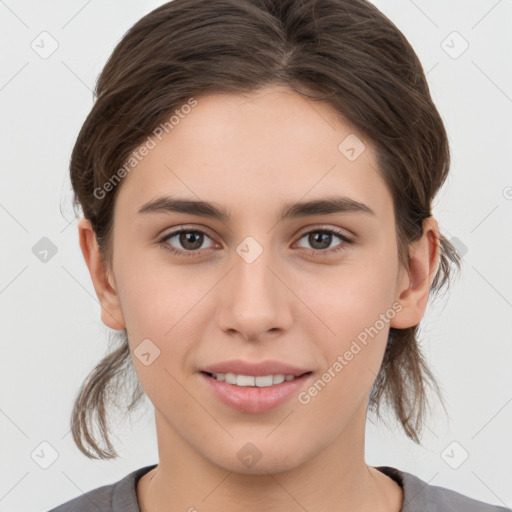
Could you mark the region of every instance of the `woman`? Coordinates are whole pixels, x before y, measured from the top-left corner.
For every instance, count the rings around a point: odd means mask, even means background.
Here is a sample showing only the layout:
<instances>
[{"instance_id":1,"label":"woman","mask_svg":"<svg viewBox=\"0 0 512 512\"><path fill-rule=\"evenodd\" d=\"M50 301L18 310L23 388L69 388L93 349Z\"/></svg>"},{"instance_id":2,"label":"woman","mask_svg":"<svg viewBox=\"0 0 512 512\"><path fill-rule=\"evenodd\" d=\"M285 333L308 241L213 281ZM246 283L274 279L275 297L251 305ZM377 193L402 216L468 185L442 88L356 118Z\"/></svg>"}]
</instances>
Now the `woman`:
<instances>
[{"instance_id":1,"label":"woman","mask_svg":"<svg viewBox=\"0 0 512 512\"><path fill-rule=\"evenodd\" d=\"M459 267L460 259L432 216L432 202L449 172L449 149L443 123L433 103L420 62L406 39L385 16L365 0L175 0L147 14L122 38L99 77L96 100L73 149L70 171L76 202L84 214L79 223L80 245L102 308L102 322L123 334L122 345L99 363L80 390L73 413L72 430L76 445L89 457L108 459L117 455L110 441L106 407L121 397L133 366L137 378L128 411L146 394L155 408L159 461L57 507L53 511L102 510L154 512L188 510L427 511L506 511L429 483L391 466L371 467L363 460L366 414L387 400L406 434L418 444L427 401L427 383L440 392L419 350L417 333L429 296L449 282L451 263ZM92 432L96 420L104 447Z\"/></svg>"}]
</instances>

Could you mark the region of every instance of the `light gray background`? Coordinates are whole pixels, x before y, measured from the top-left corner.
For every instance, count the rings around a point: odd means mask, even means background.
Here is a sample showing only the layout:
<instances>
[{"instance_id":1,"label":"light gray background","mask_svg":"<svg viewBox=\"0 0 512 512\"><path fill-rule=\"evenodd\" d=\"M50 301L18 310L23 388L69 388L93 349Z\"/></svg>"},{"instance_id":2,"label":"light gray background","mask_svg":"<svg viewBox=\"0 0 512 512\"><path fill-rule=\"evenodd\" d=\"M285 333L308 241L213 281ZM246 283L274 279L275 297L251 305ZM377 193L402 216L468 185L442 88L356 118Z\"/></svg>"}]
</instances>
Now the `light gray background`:
<instances>
[{"instance_id":1,"label":"light gray background","mask_svg":"<svg viewBox=\"0 0 512 512\"><path fill-rule=\"evenodd\" d=\"M0 0L1 67L0 71L1 131L1 171L0 220L2 227L0 292L1 360L1 397L0 412L1 446L0 511L44 511L93 488L116 481L138 467L158 462L153 413L136 414L140 419L117 429L115 443L122 457L112 462L89 460L76 449L68 429L72 402L82 381L106 351L107 329L100 321L100 309L78 243L76 224L70 205L68 163L75 138L92 104L94 83L113 47L132 24L163 1L46 1ZM512 192L511 153L512 78L510 65L512 8L511 0L454 1L380 0L375 4L401 29L416 50L428 75L431 91L449 133L453 159L451 175L433 209L447 238L456 237L465 250L462 273L445 300L428 307L422 330L424 352L445 393L450 416L446 418L440 405L428 420L421 448L408 440L396 426L367 423L367 463L374 465L390 465L413 473L432 484L447 487L482 501L512 507L512 377L510 372L512 351ZM60 45L53 54L44 60L30 46L46 30ZM31 251L42 237L49 237L58 252L44 264ZM41 442L49 443L59 455L46 470L39 465L51 462L51 450ZM455 59L464 44L461 36L470 46ZM460 464L466 451L470 457L456 469L450 467Z\"/></svg>"}]
</instances>

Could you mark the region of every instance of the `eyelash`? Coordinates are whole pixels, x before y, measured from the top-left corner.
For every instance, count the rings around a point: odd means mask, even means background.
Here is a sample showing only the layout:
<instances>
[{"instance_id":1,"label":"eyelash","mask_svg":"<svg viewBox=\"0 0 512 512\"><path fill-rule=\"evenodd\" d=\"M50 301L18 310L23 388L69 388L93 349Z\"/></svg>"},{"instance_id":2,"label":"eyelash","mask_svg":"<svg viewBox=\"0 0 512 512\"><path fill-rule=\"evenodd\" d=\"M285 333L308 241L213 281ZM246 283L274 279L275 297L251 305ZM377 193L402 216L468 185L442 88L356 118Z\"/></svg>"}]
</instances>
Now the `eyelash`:
<instances>
[{"instance_id":1,"label":"eyelash","mask_svg":"<svg viewBox=\"0 0 512 512\"><path fill-rule=\"evenodd\" d=\"M166 235L158 241L162 248L177 256L196 257L201 255L201 250L189 251L173 248L168 242L168 240L182 233L195 233L204 235L209 238L212 238L206 233L198 229L192 229L182 228ZM335 235L340 238L343 242L333 249L328 249L320 250L316 249L311 250L313 258L319 255L324 256L328 253L330 255L346 249L346 244L350 245L354 243L352 239L349 238L340 231L332 228L330 229L316 229L302 233L299 238L299 240L312 233L326 233Z\"/></svg>"}]
</instances>

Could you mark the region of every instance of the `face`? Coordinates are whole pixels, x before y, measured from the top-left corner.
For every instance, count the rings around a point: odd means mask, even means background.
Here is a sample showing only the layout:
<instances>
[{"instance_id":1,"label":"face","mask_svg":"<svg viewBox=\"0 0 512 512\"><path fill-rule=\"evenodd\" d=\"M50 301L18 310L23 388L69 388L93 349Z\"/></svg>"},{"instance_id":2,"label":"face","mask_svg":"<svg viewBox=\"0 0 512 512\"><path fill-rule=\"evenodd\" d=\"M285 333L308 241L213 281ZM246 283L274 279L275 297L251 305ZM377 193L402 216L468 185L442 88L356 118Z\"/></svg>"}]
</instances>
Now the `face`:
<instances>
[{"instance_id":1,"label":"face","mask_svg":"<svg viewBox=\"0 0 512 512\"><path fill-rule=\"evenodd\" d=\"M400 299L410 282L399 266L392 197L378 171L371 142L340 119L326 103L312 102L284 87L269 87L250 95L215 94L196 98L197 104L161 139L122 181L114 210L113 257L109 278L116 295L105 303L119 323L111 327L127 326L134 367L142 387L155 408L159 442L193 452L195 456L232 471L251 473L288 470L316 457L334 443L342 443L348 457L361 450L368 397L382 361L390 326L398 325L405 314ZM233 406L220 399L202 368L234 359L253 362L272 359L312 373L296 380L287 398L273 407L251 408L251 402ZM227 214L224 218L170 209L143 208L146 204L162 197L210 203ZM292 204L328 199L341 198L359 203L359 208L326 210L304 209L281 218L282 212ZM262 457L253 467L243 463L244 450ZM280 393L263 387L270 401Z\"/></svg>"}]
</instances>

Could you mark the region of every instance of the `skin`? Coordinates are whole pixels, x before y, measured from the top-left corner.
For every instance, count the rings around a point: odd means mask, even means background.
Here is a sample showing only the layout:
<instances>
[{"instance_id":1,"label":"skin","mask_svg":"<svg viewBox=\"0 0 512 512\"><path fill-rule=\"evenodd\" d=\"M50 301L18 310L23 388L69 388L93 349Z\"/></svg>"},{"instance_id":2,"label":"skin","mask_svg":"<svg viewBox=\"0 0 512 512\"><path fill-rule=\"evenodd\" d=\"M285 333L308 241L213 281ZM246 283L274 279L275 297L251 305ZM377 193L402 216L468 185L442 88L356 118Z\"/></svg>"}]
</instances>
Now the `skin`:
<instances>
[{"instance_id":1,"label":"skin","mask_svg":"<svg viewBox=\"0 0 512 512\"><path fill-rule=\"evenodd\" d=\"M272 86L250 95L214 94L197 98L198 103L121 182L114 213L112 267L103 261L89 220L79 220L80 245L102 308L102 321L113 329L127 329L134 367L142 387L154 406L160 464L138 481L137 496L142 512L198 510L219 511L400 511L403 499L402 489L395 481L364 462L365 423L369 394L381 364L390 327L405 328L418 324L423 316L430 286L439 260L439 229L435 218L426 219L422 238L410 246L411 266L405 270L398 261L392 197L376 168L375 154L370 141L343 121L327 103L313 102L287 88ZM216 400L196 373L201 366L234 358L253 360L272 358L310 369L319 377L366 327L372 326L395 302L403 307L307 406L293 399L270 411L254 414L237 411ZM322 198L335 192L369 205L376 214L338 213L276 221L283 203ZM159 195L170 195L210 201L229 210L233 218L228 222L182 213L137 214L139 207ZM177 236L159 245L158 240L183 225L206 232L199 249L181 243ZM323 247L303 234L328 229L339 229L356 242L329 256L326 251L345 243L335 235ZM355 161L349 161L337 148L348 134L356 134L367 148ZM249 265L235 250L250 235L262 246L263 253ZM162 351L147 367L132 352L147 337ZM236 455L248 441L257 446L263 456L253 467L245 467ZM164 243L180 250L202 252L199 257L176 256L162 248ZM311 254L320 246L325 253Z\"/></svg>"}]
</instances>

